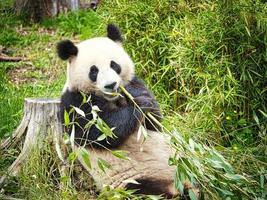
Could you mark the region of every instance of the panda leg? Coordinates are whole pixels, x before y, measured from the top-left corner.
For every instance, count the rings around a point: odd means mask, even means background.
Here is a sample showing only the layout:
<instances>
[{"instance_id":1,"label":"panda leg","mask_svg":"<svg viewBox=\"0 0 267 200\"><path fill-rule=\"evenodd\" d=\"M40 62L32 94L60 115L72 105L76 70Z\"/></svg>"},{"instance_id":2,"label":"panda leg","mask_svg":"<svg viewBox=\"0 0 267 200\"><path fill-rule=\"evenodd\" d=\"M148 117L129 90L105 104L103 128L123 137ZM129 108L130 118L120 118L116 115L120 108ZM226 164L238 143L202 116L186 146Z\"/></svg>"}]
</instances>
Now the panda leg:
<instances>
[{"instance_id":1,"label":"panda leg","mask_svg":"<svg viewBox=\"0 0 267 200\"><path fill-rule=\"evenodd\" d=\"M131 189L138 190L134 193L136 194L149 195L162 195L164 198L169 199L171 199L180 196L179 192L174 189L173 186L173 182L171 181L165 180L167 181L161 180L142 179L138 179L137 182L141 184L134 184L130 183L126 185L126 189Z\"/></svg>"}]
</instances>

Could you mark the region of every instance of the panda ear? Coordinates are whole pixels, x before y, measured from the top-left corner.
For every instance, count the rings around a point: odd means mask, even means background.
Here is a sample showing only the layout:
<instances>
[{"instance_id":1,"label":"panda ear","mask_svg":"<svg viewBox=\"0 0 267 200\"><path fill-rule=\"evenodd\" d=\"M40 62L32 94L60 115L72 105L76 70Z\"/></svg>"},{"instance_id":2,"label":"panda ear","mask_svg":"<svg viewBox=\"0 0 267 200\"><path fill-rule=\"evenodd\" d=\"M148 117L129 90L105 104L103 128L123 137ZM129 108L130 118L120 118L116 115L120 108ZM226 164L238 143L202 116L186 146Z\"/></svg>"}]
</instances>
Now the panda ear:
<instances>
[{"instance_id":1,"label":"panda ear","mask_svg":"<svg viewBox=\"0 0 267 200\"><path fill-rule=\"evenodd\" d=\"M57 45L57 53L59 57L63 60L66 60L73 56L77 56L78 52L78 48L69 40L64 40L60 42Z\"/></svg>"},{"instance_id":2,"label":"panda ear","mask_svg":"<svg viewBox=\"0 0 267 200\"><path fill-rule=\"evenodd\" d=\"M107 37L116 42L122 43L123 42L123 38L121 33L118 27L113 24L108 24L107 29Z\"/></svg>"}]
</instances>

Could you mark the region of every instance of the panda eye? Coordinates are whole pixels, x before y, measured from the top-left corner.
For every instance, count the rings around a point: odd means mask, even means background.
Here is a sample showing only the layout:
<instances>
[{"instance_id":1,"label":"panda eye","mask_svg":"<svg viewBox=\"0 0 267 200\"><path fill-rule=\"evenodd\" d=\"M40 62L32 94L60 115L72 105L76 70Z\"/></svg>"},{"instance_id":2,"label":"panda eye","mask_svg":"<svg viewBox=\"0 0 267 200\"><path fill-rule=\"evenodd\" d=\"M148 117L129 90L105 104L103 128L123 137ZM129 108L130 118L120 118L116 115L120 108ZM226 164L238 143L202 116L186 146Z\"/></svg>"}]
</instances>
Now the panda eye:
<instances>
[{"instance_id":1,"label":"panda eye","mask_svg":"<svg viewBox=\"0 0 267 200\"><path fill-rule=\"evenodd\" d=\"M99 71L97 67L94 65L92 66L91 66L89 74L89 78L94 82L97 80L97 76Z\"/></svg>"},{"instance_id":2,"label":"panda eye","mask_svg":"<svg viewBox=\"0 0 267 200\"><path fill-rule=\"evenodd\" d=\"M115 62L112 60L110 64L110 67L118 74L122 73L121 72L121 68L120 65Z\"/></svg>"}]
</instances>

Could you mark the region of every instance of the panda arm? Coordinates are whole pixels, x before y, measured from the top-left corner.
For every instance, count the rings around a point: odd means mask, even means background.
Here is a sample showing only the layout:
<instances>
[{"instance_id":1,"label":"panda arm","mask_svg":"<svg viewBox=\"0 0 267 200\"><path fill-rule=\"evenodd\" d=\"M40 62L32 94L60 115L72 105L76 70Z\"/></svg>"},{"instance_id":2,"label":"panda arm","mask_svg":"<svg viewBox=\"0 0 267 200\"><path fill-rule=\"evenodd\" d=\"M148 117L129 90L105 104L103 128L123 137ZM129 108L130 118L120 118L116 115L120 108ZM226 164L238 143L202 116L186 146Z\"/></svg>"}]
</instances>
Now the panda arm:
<instances>
[{"instance_id":1,"label":"panda arm","mask_svg":"<svg viewBox=\"0 0 267 200\"><path fill-rule=\"evenodd\" d=\"M95 105L99 107L101 111L98 114L101 119L105 121L105 122L110 128L115 127L114 133L116 137L112 138L108 138L101 141L97 141L97 138L103 134L94 124L89 130L85 128L88 121L92 120L92 116L91 111L92 109L90 104L84 104L81 106L83 98L80 92L74 92L66 90L62 95L61 99L60 118L63 123L64 121L64 111L65 109L68 113L73 106L78 107L83 110L86 115L86 119L78 115L74 116L74 112L70 113L70 117L71 121L74 117L75 137L75 142L81 145L85 144L85 143L97 148L100 148L104 146L108 148L113 148L119 146L129 135L135 131L139 124L142 116L140 112L136 109L124 99L122 105L116 105L96 96L91 94L92 105ZM68 134L71 134L71 127L66 127Z\"/></svg>"},{"instance_id":2,"label":"panda arm","mask_svg":"<svg viewBox=\"0 0 267 200\"><path fill-rule=\"evenodd\" d=\"M152 114L158 121L162 121L162 117L159 106L155 98L151 92L147 89L145 85L142 81L135 77L125 88L134 98L134 100L137 104L142 110L145 114L148 112ZM160 128L157 124L152 122L148 117L146 117L144 123L143 123L147 129L156 131L160 130Z\"/></svg>"},{"instance_id":3,"label":"panda arm","mask_svg":"<svg viewBox=\"0 0 267 200\"><path fill-rule=\"evenodd\" d=\"M88 121L92 119L92 115L87 113L91 113L91 106L88 104L83 104L82 106L83 97L79 91L69 91L68 89L62 94L61 99L60 110L59 115L61 121L64 125L64 114L65 110L69 115L70 122L74 122L75 138L75 142L80 145L84 145L86 143L91 142L91 138L89 137L84 128L88 122ZM84 111L85 115L86 113L86 118L84 118L80 116L76 113L74 112L70 112L72 107L77 107ZM65 130L70 136L72 131L72 126L66 126L65 124Z\"/></svg>"},{"instance_id":4,"label":"panda arm","mask_svg":"<svg viewBox=\"0 0 267 200\"><path fill-rule=\"evenodd\" d=\"M107 140L101 141L100 145L101 144L107 147L112 147L110 148L116 147L123 143L124 140L135 131L139 126L139 124L142 120L142 114L131 104L127 103L127 104L122 106L118 106L117 108L110 111L111 110L105 110L107 109L105 106L101 113L100 111L99 113L99 117L111 128L115 127L116 128L112 131L114 132L115 136L114 138L107 138ZM94 130L95 134L98 133L99 135L102 134L99 130Z\"/></svg>"}]
</instances>

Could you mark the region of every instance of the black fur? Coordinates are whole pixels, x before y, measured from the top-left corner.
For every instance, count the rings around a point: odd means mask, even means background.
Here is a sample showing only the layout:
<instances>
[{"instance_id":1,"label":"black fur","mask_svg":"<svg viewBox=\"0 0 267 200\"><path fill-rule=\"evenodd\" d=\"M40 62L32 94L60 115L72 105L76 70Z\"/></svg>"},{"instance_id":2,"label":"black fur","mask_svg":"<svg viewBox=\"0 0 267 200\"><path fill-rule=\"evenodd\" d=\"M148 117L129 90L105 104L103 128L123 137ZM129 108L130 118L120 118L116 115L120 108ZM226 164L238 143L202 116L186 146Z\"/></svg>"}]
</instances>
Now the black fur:
<instances>
[{"instance_id":1,"label":"black fur","mask_svg":"<svg viewBox=\"0 0 267 200\"><path fill-rule=\"evenodd\" d=\"M69 40L64 40L60 42L57 45L57 51L58 55L62 60L66 60L70 58L72 56L77 56L78 52L78 48Z\"/></svg>"},{"instance_id":2,"label":"black fur","mask_svg":"<svg viewBox=\"0 0 267 200\"><path fill-rule=\"evenodd\" d=\"M85 144L93 147L100 148L104 146L110 148L114 148L120 146L129 135L136 131L139 126L139 123L143 117L141 113L127 97L121 97L115 101L108 101L102 97L97 96L94 94L86 94L91 96L91 102L82 105L83 97L79 91L71 91L67 90L61 97L61 110L60 114L63 123L65 109L68 113L71 110L72 106L78 107L86 113L86 119L80 116L74 116L74 111L70 115L70 119L74 119L75 123L75 141L81 145ZM141 81L135 78L126 86L125 85L126 90L136 99L138 104L144 112L151 111L160 121L160 113L158 105L155 99ZM102 133L93 124L88 130L85 127L89 120L92 120L92 105L98 106L101 111L98 114L101 119L105 121L110 128L115 127L114 133L117 138L108 138L104 140L95 142L96 140ZM149 129L156 130L154 125L146 120L144 125ZM67 132L71 134L71 127L67 128Z\"/></svg>"},{"instance_id":3,"label":"black fur","mask_svg":"<svg viewBox=\"0 0 267 200\"><path fill-rule=\"evenodd\" d=\"M94 65L92 66L91 66L90 70L89 75L88 75L91 80L91 81L96 82L98 73L99 72L98 68Z\"/></svg>"},{"instance_id":4,"label":"black fur","mask_svg":"<svg viewBox=\"0 0 267 200\"><path fill-rule=\"evenodd\" d=\"M123 38L121 33L118 27L117 27L113 24L108 24L107 29L107 37L116 42L123 42Z\"/></svg>"},{"instance_id":5,"label":"black fur","mask_svg":"<svg viewBox=\"0 0 267 200\"><path fill-rule=\"evenodd\" d=\"M121 66L114 61L112 60L110 64L110 67L118 74L122 73L121 72Z\"/></svg>"},{"instance_id":6,"label":"black fur","mask_svg":"<svg viewBox=\"0 0 267 200\"><path fill-rule=\"evenodd\" d=\"M126 188L132 190L137 190L133 193L135 194L150 195L150 194L157 195L163 195L164 198L168 199L172 199L179 196L177 193L175 196L170 192L165 192L168 191L168 187L171 183L172 185L172 181L166 180L162 180L144 179L138 179L137 182L141 184L134 184L130 183L126 185Z\"/></svg>"}]
</instances>

